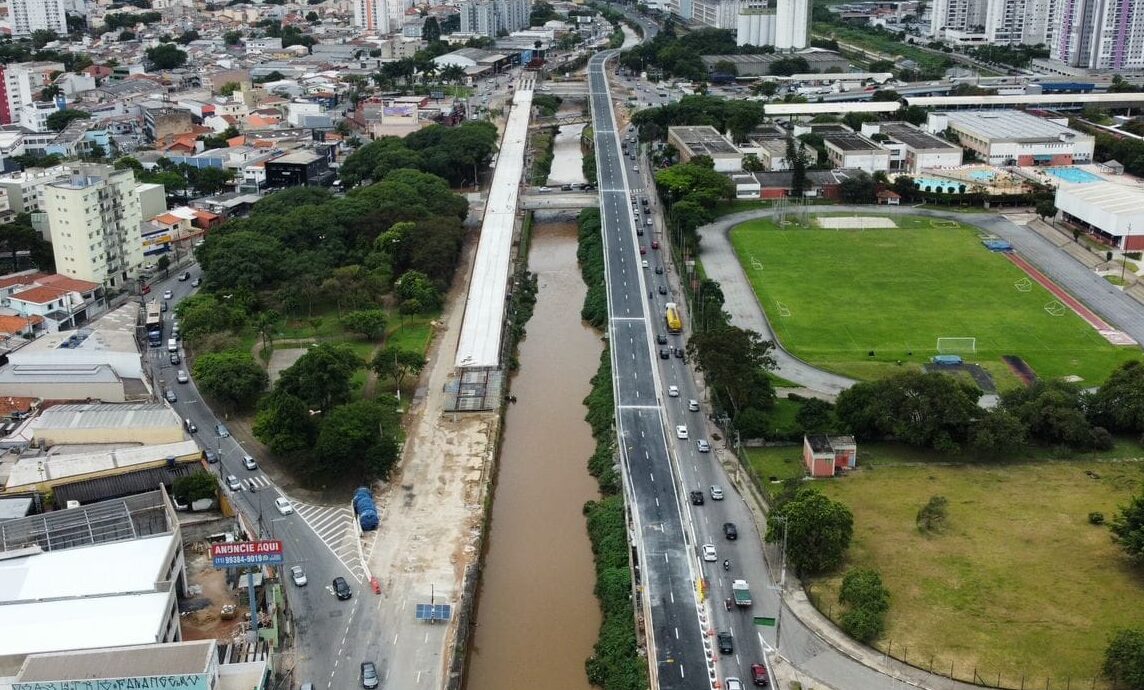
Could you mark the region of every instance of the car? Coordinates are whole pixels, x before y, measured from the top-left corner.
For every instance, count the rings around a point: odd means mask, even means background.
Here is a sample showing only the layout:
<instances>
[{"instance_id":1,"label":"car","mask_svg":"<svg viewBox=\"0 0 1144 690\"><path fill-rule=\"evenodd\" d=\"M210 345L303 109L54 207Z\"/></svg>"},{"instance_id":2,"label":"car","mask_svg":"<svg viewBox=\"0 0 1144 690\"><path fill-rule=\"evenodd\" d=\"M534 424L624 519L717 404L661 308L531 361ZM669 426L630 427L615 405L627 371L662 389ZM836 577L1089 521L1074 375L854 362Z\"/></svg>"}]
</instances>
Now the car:
<instances>
[{"instance_id":1,"label":"car","mask_svg":"<svg viewBox=\"0 0 1144 690\"><path fill-rule=\"evenodd\" d=\"M734 651L733 634L729 631L720 631L717 635L717 642L720 654L731 655Z\"/></svg>"},{"instance_id":2,"label":"car","mask_svg":"<svg viewBox=\"0 0 1144 690\"><path fill-rule=\"evenodd\" d=\"M760 664L753 664L751 667L751 671L752 681L755 686L763 687L769 685L769 679L767 671L764 665Z\"/></svg>"},{"instance_id":3,"label":"car","mask_svg":"<svg viewBox=\"0 0 1144 690\"><path fill-rule=\"evenodd\" d=\"M646 260L642 260L642 267L645 269L649 268L649 264L647 260L645 259Z\"/></svg>"},{"instance_id":4,"label":"car","mask_svg":"<svg viewBox=\"0 0 1144 690\"><path fill-rule=\"evenodd\" d=\"M667 287L663 285L659 285L661 286L658 286L658 293L661 295L667 295L668 293Z\"/></svg>"},{"instance_id":5,"label":"car","mask_svg":"<svg viewBox=\"0 0 1144 690\"><path fill-rule=\"evenodd\" d=\"M165 393L165 400L171 403L177 402L177 396L174 390L168 389Z\"/></svg>"},{"instance_id":6,"label":"car","mask_svg":"<svg viewBox=\"0 0 1144 690\"><path fill-rule=\"evenodd\" d=\"M228 488L232 491L241 491L242 487L241 483L235 475L227 475L226 480L226 484Z\"/></svg>"},{"instance_id":7,"label":"car","mask_svg":"<svg viewBox=\"0 0 1144 690\"><path fill-rule=\"evenodd\" d=\"M298 565L290 567L291 578L296 586L304 586L309 582L302 567Z\"/></svg>"},{"instance_id":8,"label":"car","mask_svg":"<svg viewBox=\"0 0 1144 690\"><path fill-rule=\"evenodd\" d=\"M147 271L153 271L156 269L156 265L152 263L147 263L142 266L142 270Z\"/></svg>"},{"instance_id":9,"label":"car","mask_svg":"<svg viewBox=\"0 0 1144 690\"><path fill-rule=\"evenodd\" d=\"M546 193L552 190L548 187L546 186L542 186L537 189L538 192L542 193Z\"/></svg>"},{"instance_id":10,"label":"car","mask_svg":"<svg viewBox=\"0 0 1144 690\"><path fill-rule=\"evenodd\" d=\"M562 191L572 191L574 187L570 184L564 184L560 187Z\"/></svg>"},{"instance_id":11,"label":"car","mask_svg":"<svg viewBox=\"0 0 1144 690\"><path fill-rule=\"evenodd\" d=\"M257 469L258 466L254 458L248 454L244 454L242 457L242 463L245 468L252 471Z\"/></svg>"},{"instance_id":12,"label":"car","mask_svg":"<svg viewBox=\"0 0 1144 690\"><path fill-rule=\"evenodd\" d=\"M191 286L196 288L200 286L202 281L201 277L197 277L191 282Z\"/></svg>"},{"instance_id":13,"label":"car","mask_svg":"<svg viewBox=\"0 0 1144 690\"><path fill-rule=\"evenodd\" d=\"M664 271L662 266L657 266L655 270L655 274L662 275ZM645 269L646 267L646 260L645 262Z\"/></svg>"},{"instance_id":14,"label":"car","mask_svg":"<svg viewBox=\"0 0 1144 690\"><path fill-rule=\"evenodd\" d=\"M646 255L647 251L646 247L641 245L639 251L641 255Z\"/></svg>"},{"instance_id":15,"label":"car","mask_svg":"<svg viewBox=\"0 0 1144 690\"><path fill-rule=\"evenodd\" d=\"M690 500L693 505L703 505L705 501L704 495L702 491L691 491L689 494Z\"/></svg>"},{"instance_id":16,"label":"car","mask_svg":"<svg viewBox=\"0 0 1144 690\"><path fill-rule=\"evenodd\" d=\"M636 230L637 236L643 236L643 230L637 226L637 228Z\"/></svg>"},{"instance_id":17,"label":"car","mask_svg":"<svg viewBox=\"0 0 1144 690\"><path fill-rule=\"evenodd\" d=\"M704 561L709 562L713 562L717 560L716 546L709 543L702 545L702 556Z\"/></svg>"},{"instance_id":18,"label":"car","mask_svg":"<svg viewBox=\"0 0 1144 690\"><path fill-rule=\"evenodd\" d=\"M688 439L688 428L684 425L676 425L676 434L678 439L684 440Z\"/></svg>"},{"instance_id":19,"label":"car","mask_svg":"<svg viewBox=\"0 0 1144 690\"><path fill-rule=\"evenodd\" d=\"M670 353L667 348L660 348L659 353L659 357L662 359L669 359Z\"/></svg>"},{"instance_id":20,"label":"car","mask_svg":"<svg viewBox=\"0 0 1144 690\"><path fill-rule=\"evenodd\" d=\"M185 370L180 369L177 373L176 378L177 382L183 384L187 383L190 380Z\"/></svg>"},{"instance_id":21,"label":"car","mask_svg":"<svg viewBox=\"0 0 1144 690\"><path fill-rule=\"evenodd\" d=\"M352 592L344 577L338 576L333 579L332 584L335 595L340 600L347 600L351 598Z\"/></svg>"},{"instance_id":22,"label":"car","mask_svg":"<svg viewBox=\"0 0 1144 690\"><path fill-rule=\"evenodd\" d=\"M190 280L190 271L186 271L178 276L178 281L183 282Z\"/></svg>"},{"instance_id":23,"label":"car","mask_svg":"<svg viewBox=\"0 0 1144 690\"><path fill-rule=\"evenodd\" d=\"M679 397L679 391L678 386L670 385L668 388L668 397Z\"/></svg>"},{"instance_id":24,"label":"car","mask_svg":"<svg viewBox=\"0 0 1144 690\"><path fill-rule=\"evenodd\" d=\"M645 223L648 227L653 225L653 220L651 217L647 217Z\"/></svg>"},{"instance_id":25,"label":"car","mask_svg":"<svg viewBox=\"0 0 1144 690\"><path fill-rule=\"evenodd\" d=\"M141 294L145 295L150 293L152 289L153 288L149 285L144 285L141 291Z\"/></svg>"},{"instance_id":26,"label":"car","mask_svg":"<svg viewBox=\"0 0 1144 690\"><path fill-rule=\"evenodd\" d=\"M637 173L640 172L639 167L638 165L634 166L633 167L633 171ZM634 156L633 159L634 161Z\"/></svg>"},{"instance_id":27,"label":"car","mask_svg":"<svg viewBox=\"0 0 1144 690\"><path fill-rule=\"evenodd\" d=\"M197 426L189 417L184 420L184 427L186 431L193 434L198 432Z\"/></svg>"},{"instance_id":28,"label":"car","mask_svg":"<svg viewBox=\"0 0 1144 690\"><path fill-rule=\"evenodd\" d=\"M689 399L688 403L688 407L689 411L699 411L700 407L698 401L693 399Z\"/></svg>"},{"instance_id":29,"label":"car","mask_svg":"<svg viewBox=\"0 0 1144 690\"><path fill-rule=\"evenodd\" d=\"M713 500L724 500L724 493L722 487L719 485L711 485L709 490Z\"/></svg>"},{"instance_id":30,"label":"car","mask_svg":"<svg viewBox=\"0 0 1144 690\"><path fill-rule=\"evenodd\" d=\"M726 539L731 540L737 540L737 528L734 523L727 522L724 523L722 528Z\"/></svg>"},{"instance_id":31,"label":"car","mask_svg":"<svg viewBox=\"0 0 1144 690\"><path fill-rule=\"evenodd\" d=\"M165 312L169 311L169 302L165 300L164 300L161 305L161 312Z\"/></svg>"},{"instance_id":32,"label":"car","mask_svg":"<svg viewBox=\"0 0 1144 690\"><path fill-rule=\"evenodd\" d=\"M219 456L215 451L207 450L204 453L206 461L210 464L217 464L219 461Z\"/></svg>"},{"instance_id":33,"label":"car","mask_svg":"<svg viewBox=\"0 0 1144 690\"><path fill-rule=\"evenodd\" d=\"M652 248L655 249L659 249L659 244L658 240L654 240L652 243Z\"/></svg>"},{"instance_id":34,"label":"car","mask_svg":"<svg viewBox=\"0 0 1144 690\"><path fill-rule=\"evenodd\" d=\"M216 425L216 434L221 438L226 438L230 436L229 431L225 425L220 423Z\"/></svg>"},{"instance_id":35,"label":"car","mask_svg":"<svg viewBox=\"0 0 1144 690\"><path fill-rule=\"evenodd\" d=\"M163 293L163 299L165 300L169 300L173 298L173 291L171 290L165 290Z\"/></svg>"},{"instance_id":36,"label":"car","mask_svg":"<svg viewBox=\"0 0 1144 690\"><path fill-rule=\"evenodd\" d=\"M288 515L293 513L294 509L290 500L284 497L275 498L275 507L281 515Z\"/></svg>"},{"instance_id":37,"label":"car","mask_svg":"<svg viewBox=\"0 0 1144 690\"><path fill-rule=\"evenodd\" d=\"M657 343L662 345L668 342L666 334L658 333L657 336Z\"/></svg>"},{"instance_id":38,"label":"car","mask_svg":"<svg viewBox=\"0 0 1144 690\"><path fill-rule=\"evenodd\" d=\"M683 359L684 357L684 348L680 347L676 347L674 350L674 354L676 358Z\"/></svg>"},{"instance_id":39,"label":"car","mask_svg":"<svg viewBox=\"0 0 1144 690\"><path fill-rule=\"evenodd\" d=\"M703 453L708 453L710 450L710 446L708 441L704 439L698 439L696 442L698 452Z\"/></svg>"},{"instance_id":40,"label":"car","mask_svg":"<svg viewBox=\"0 0 1144 690\"><path fill-rule=\"evenodd\" d=\"M173 352L169 354L169 360L171 365L177 365L181 363L181 358L178 352Z\"/></svg>"},{"instance_id":41,"label":"car","mask_svg":"<svg viewBox=\"0 0 1144 690\"><path fill-rule=\"evenodd\" d=\"M744 686L741 680L735 677L727 677L724 682L724 688L727 690L744 690Z\"/></svg>"},{"instance_id":42,"label":"car","mask_svg":"<svg viewBox=\"0 0 1144 690\"><path fill-rule=\"evenodd\" d=\"M362 687L368 689L378 688L380 682L375 664L372 662L367 661L361 663L361 679Z\"/></svg>"}]
</instances>

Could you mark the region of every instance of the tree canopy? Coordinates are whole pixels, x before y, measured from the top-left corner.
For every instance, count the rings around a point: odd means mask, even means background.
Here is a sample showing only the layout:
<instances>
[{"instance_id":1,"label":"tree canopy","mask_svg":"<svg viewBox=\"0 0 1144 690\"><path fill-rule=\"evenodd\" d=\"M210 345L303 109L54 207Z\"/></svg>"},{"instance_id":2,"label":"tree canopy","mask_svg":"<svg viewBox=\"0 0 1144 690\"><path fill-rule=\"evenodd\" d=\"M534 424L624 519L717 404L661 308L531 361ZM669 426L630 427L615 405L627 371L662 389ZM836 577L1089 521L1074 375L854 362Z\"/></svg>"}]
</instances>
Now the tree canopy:
<instances>
[{"instance_id":1,"label":"tree canopy","mask_svg":"<svg viewBox=\"0 0 1144 690\"><path fill-rule=\"evenodd\" d=\"M770 543L782 542L785 524L788 559L798 576L821 574L833 570L841 564L853 534L853 515L846 506L823 495L816 488L808 487L799 490L792 499L774 509L769 517L766 541Z\"/></svg>"},{"instance_id":2,"label":"tree canopy","mask_svg":"<svg viewBox=\"0 0 1144 690\"><path fill-rule=\"evenodd\" d=\"M231 350L222 352L201 354L195 361L193 371L197 386L207 395L217 399L230 409L240 409L252 407L266 387L268 382L267 374L248 352Z\"/></svg>"},{"instance_id":3,"label":"tree canopy","mask_svg":"<svg viewBox=\"0 0 1144 690\"><path fill-rule=\"evenodd\" d=\"M148 61L158 69L174 69L183 66L187 60L187 53L179 49L175 43L162 43L145 51L145 55Z\"/></svg>"},{"instance_id":4,"label":"tree canopy","mask_svg":"<svg viewBox=\"0 0 1144 690\"><path fill-rule=\"evenodd\" d=\"M326 411L350 400L352 374L362 366L362 362L349 346L321 343L311 348L290 367L283 371L276 384L275 389L297 397L312 409Z\"/></svg>"}]
</instances>

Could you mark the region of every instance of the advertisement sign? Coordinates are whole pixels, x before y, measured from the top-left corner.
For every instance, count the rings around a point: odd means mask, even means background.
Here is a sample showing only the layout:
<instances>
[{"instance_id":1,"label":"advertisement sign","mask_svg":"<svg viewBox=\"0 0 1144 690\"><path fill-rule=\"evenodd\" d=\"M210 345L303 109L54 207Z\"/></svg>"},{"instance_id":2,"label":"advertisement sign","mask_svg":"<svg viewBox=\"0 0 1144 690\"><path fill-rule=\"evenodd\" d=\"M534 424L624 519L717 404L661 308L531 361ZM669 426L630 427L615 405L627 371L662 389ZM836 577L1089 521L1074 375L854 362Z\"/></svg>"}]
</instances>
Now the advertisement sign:
<instances>
[{"instance_id":1,"label":"advertisement sign","mask_svg":"<svg viewBox=\"0 0 1144 690\"><path fill-rule=\"evenodd\" d=\"M156 676L142 676L119 678L104 678L25 682L12 684L13 690L209 690L211 685L209 676L205 674L171 674Z\"/></svg>"},{"instance_id":2,"label":"advertisement sign","mask_svg":"<svg viewBox=\"0 0 1144 690\"><path fill-rule=\"evenodd\" d=\"M251 566L272 565L279 565L283 563L282 541L278 540L260 540L260 541L217 543L211 545L211 557L215 568L235 568Z\"/></svg>"}]
</instances>

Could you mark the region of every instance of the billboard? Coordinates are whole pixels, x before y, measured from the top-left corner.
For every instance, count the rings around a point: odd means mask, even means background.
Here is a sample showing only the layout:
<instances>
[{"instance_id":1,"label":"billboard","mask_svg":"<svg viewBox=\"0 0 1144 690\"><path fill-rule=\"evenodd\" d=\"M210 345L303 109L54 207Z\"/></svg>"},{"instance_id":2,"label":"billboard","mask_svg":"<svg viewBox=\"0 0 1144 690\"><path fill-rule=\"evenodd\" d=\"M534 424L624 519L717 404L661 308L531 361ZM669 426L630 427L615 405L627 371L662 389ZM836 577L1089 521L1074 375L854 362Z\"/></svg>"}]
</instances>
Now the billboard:
<instances>
[{"instance_id":1,"label":"billboard","mask_svg":"<svg viewBox=\"0 0 1144 690\"><path fill-rule=\"evenodd\" d=\"M102 678L12 683L13 690L209 690L211 686L210 677L205 674L173 674L157 676L142 676L118 678Z\"/></svg>"},{"instance_id":2,"label":"billboard","mask_svg":"<svg viewBox=\"0 0 1144 690\"><path fill-rule=\"evenodd\" d=\"M282 541L278 540L262 540L257 541L222 543L211 544L211 557L215 568L235 568L251 566L272 565L279 565L283 563Z\"/></svg>"}]
</instances>

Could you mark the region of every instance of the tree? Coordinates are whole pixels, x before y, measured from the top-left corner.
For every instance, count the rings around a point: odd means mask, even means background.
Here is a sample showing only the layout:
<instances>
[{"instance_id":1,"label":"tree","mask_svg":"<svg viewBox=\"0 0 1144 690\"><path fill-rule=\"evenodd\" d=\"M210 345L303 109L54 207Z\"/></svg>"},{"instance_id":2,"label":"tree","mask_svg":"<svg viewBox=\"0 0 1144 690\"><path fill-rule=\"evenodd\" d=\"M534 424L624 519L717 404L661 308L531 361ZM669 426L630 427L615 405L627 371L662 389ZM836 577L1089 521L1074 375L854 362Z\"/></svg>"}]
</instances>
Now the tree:
<instances>
[{"instance_id":1,"label":"tree","mask_svg":"<svg viewBox=\"0 0 1144 690\"><path fill-rule=\"evenodd\" d=\"M1117 630L1112 637L1106 650L1102 669L1104 676L1111 680L1116 687L1128 688L1132 690L1139 690L1144 687L1144 628L1134 627Z\"/></svg>"},{"instance_id":2,"label":"tree","mask_svg":"<svg viewBox=\"0 0 1144 690\"><path fill-rule=\"evenodd\" d=\"M192 42L200 39L200 33L196 30L192 29L184 32L177 38L175 40L178 44L187 45Z\"/></svg>"},{"instance_id":3,"label":"tree","mask_svg":"<svg viewBox=\"0 0 1144 690\"><path fill-rule=\"evenodd\" d=\"M157 268L164 272L164 279L169 278L169 271L171 264L171 257L167 254L162 254L157 261Z\"/></svg>"},{"instance_id":4,"label":"tree","mask_svg":"<svg viewBox=\"0 0 1144 690\"><path fill-rule=\"evenodd\" d=\"M378 309L351 311L341 318L342 326L348 331L360 334L367 339L374 340L384 335L387 324L385 311Z\"/></svg>"},{"instance_id":5,"label":"tree","mask_svg":"<svg viewBox=\"0 0 1144 690\"><path fill-rule=\"evenodd\" d=\"M50 129L58 132L63 130L70 123L75 120L82 119L91 119L91 114L84 111L69 108L55 112L48 116L45 121L46 126Z\"/></svg>"},{"instance_id":6,"label":"tree","mask_svg":"<svg viewBox=\"0 0 1144 690\"><path fill-rule=\"evenodd\" d=\"M350 399L352 375L363 363L348 345L322 343L311 348L290 367L283 371L276 384L276 389L293 395L300 399L313 410L327 411Z\"/></svg>"},{"instance_id":7,"label":"tree","mask_svg":"<svg viewBox=\"0 0 1144 690\"><path fill-rule=\"evenodd\" d=\"M755 153L749 153L744 155L742 165L744 171L749 172L762 172L766 170L765 166Z\"/></svg>"},{"instance_id":8,"label":"tree","mask_svg":"<svg viewBox=\"0 0 1144 690\"><path fill-rule=\"evenodd\" d=\"M223 96L229 96L241 90L241 83L232 81L223 84L219 89L219 94Z\"/></svg>"},{"instance_id":9,"label":"tree","mask_svg":"<svg viewBox=\"0 0 1144 690\"><path fill-rule=\"evenodd\" d=\"M236 30L232 30L224 33L223 38L226 45L230 46L239 44L243 36L243 32Z\"/></svg>"},{"instance_id":10,"label":"tree","mask_svg":"<svg viewBox=\"0 0 1144 690\"><path fill-rule=\"evenodd\" d=\"M124 30L119 33L118 38L118 42L125 42L134 41L137 37L134 31Z\"/></svg>"},{"instance_id":11,"label":"tree","mask_svg":"<svg viewBox=\"0 0 1144 690\"><path fill-rule=\"evenodd\" d=\"M278 326L282 319L281 315L276 311L272 309L259 312L255 324L256 330L262 341L264 349L270 348L273 343L273 339Z\"/></svg>"},{"instance_id":12,"label":"tree","mask_svg":"<svg viewBox=\"0 0 1144 690\"><path fill-rule=\"evenodd\" d=\"M857 384L839 395L835 411L843 427L856 436L868 439L891 435L908 444L945 451L956 451L967 437L969 426L978 413L977 400L980 396L980 390L943 374L908 371L882 380Z\"/></svg>"},{"instance_id":13,"label":"tree","mask_svg":"<svg viewBox=\"0 0 1144 690\"><path fill-rule=\"evenodd\" d=\"M980 416L972 426L969 435L969 446L977 455L999 457L1011 455L1025 448L1028 443L1028 432L1021 420L1007 410L1001 409L993 409Z\"/></svg>"},{"instance_id":14,"label":"tree","mask_svg":"<svg viewBox=\"0 0 1144 690\"><path fill-rule=\"evenodd\" d=\"M422 29L422 39L429 43L440 40L441 30L436 17L430 17L426 19Z\"/></svg>"},{"instance_id":15,"label":"tree","mask_svg":"<svg viewBox=\"0 0 1144 690\"><path fill-rule=\"evenodd\" d=\"M845 631L860 642L868 643L879 637L884 629L884 616L889 607L889 592L884 586L877 571L867 568L857 568L849 571L844 578L840 589L839 600L846 608L841 617L841 625Z\"/></svg>"},{"instance_id":16,"label":"tree","mask_svg":"<svg viewBox=\"0 0 1144 690\"><path fill-rule=\"evenodd\" d=\"M58 36L54 31L43 29L38 29L32 32L31 39L32 46L37 50L41 49L49 43L58 40Z\"/></svg>"},{"instance_id":17,"label":"tree","mask_svg":"<svg viewBox=\"0 0 1144 690\"><path fill-rule=\"evenodd\" d=\"M204 471L197 471L191 474L176 478L171 484L171 495L181 503L188 505L196 501L207 498L213 499L217 497L218 489L218 483L214 476Z\"/></svg>"},{"instance_id":18,"label":"tree","mask_svg":"<svg viewBox=\"0 0 1144 690\"><path fill-rule=\"evenodd\" d=\"M1029 436L1046 443L1062 444L1075 449L1092 449L1105 442L1103 434L1094 434L1094 428L1086 417L1084 411L1086 396L1076 384L1060 380L1039 379L1030 387L1005 391L1001 397L1001 407L1018 418L1028 431Z\"/></svg>"},{"instance_id":19,"label":"tree","mask_svg":"<svg viewBox=\"0 0 1144 690\"><path fill-rule=\"evenodd\" d=\"M837 423L833 414L833 405L823 400L815 398L809 398L802 402L795 416L795 422L799 429L808 434L817 433L823 433L833 431Z\"/></svg>"},{"instance_id":20,"label":"tree","mask_svg":"<svg viewBox=\"0 0 1144 690\"><path fill-rule=\"evenodd\" d=\"M146 58L155 68L164 70L173 69L183 66L187 60L187 53L179 49L175 43L164 43L152 48L146 49L145 54Z\"/></svg>"},{"instance_id":21,"label":"tree","mask_svg":"<svg viewBox=\"0 0 1144 690\"><path fill-rule=\"evenodd\" d=\"M193 371L198 387L206 394L218 400L231 410L248 408L253 405L268 384L268 376L248 352L231 350L226 352L201 354L195 361Z\"/></svg>"},{"instance_id":22,"label":"tree","mask_svg":"<svg viewBox=\"0 0 1144 690\"><path fill-rule=\"evenodd\" d=\"M1058 211L1052 199L1044 199L1037 202L1035 208L1036 213L1042 220L1049 219L1055 219Z\"/></svg>"},{"instance_id":23,"label":"tree","mask_svg":"<svg viewBox=\"0 0 1144 690\"><path fill-rule=\"evenodd\" d=\"M304 450L312 446L317 436L317 428L311 415L304 402L297 397L281 390L275 390L262 399L252 429L255 436L269 447L272 452L278 455L286 455Z\"/></svg>"},{"instance_id":24,"label":"tree","mask_svg":"<svg viewBox=\"0 0 1144 690\"><path fill-rule=\"evenodd\" d=\"M320 17L316 11L310 11L306 13L306 19L309 23L315 24L320 22Z\"/></svg>"},{"instance_id":25,"label":"tree","mask_svg":"<svg viewBox=\"0 0 1144 690\"><path fill-rule=\"evenodd\" d=\"M1087 399L1087 414L1091 422L1105 427L1116 432L1144 433L1144 362L1133 360L1121 364L1095 393Z\"/></svg>"},{"instance_id":26,"label":"tree","mask_svg":"<svg viewBox=\"0 0 1144 690\"><path fill-rule=\"evenodd\" d=\"M183 338L188 342L196 345L209 334L229 331L237 328L245 322L247 317L245 311L231 300L221 299L214 293L198 293L182 300L175 309L180 320Z\"/></svg>"},{"instance_id":27,"label":"tree","mask_svg":"<svg viewBox=\"0 0 1144 690\"><path fill-rule=\"evenodd\" d=\"M1144 495L1133 496L1128 506L1122 506L1110 523L1110 528L1113 534L1113 541L1120 545L1131 563L1136 566L1144 566Z\"/></svg>"},{"instance_id":28,"label":"tree","mask_svg":"<svg viewBox=\"0 0 1144 690\"><path fill-rule=\"evenodd\" d=\"M426 364L426 359L421 353L403 349L393 346L388 346L376 354L371 363L371 368L380 376L387 376L393 379L396 387L400 390L406 377L410 375L419 375Z\"/></svg>"},{"instance_id":29,"label":"tree","mask_svg":"<svg viewBox=\"0 0 1144 690\"><path fill-rule=\"evenodd\" d=\"M343 474L347 472L356 472L380 478L387 477L398 457L399 449L396 439L397 424L394 414L389 412L381 405L372 401L358 401L333 408L323 422L313 453L315 458L320 458L321 465L317 468L331 474Z\"/></svg>"},{"instance_id":30,"label":"tree","mask_svg":"<svg viewBox=\"0 0 1144 690\"><path fill-rule=\"evenodd\" d=\"M787 162L792 172L791 183L791 196L798 198L804 196L807 185L807 164L804 145L800 142L796 148L795 140L792 136L787 138L786 153Z\"/></svg>"},{"instance_id":31,"label":"tree","mask_svg":"<svg viewBox=\"0 0 1144 690\"><path fill-rule=\"evenodd\" d=\"M48 265L44 263L44 253L51 255L51 247L43 238L40 232L32 226L30 214L19 214L13 221L0 226L0 250L9 252L11 256L11 271L19 270L18 257L20 252L28 252L32 260L39 268L43 269Z\"/></svg>"},{"instance_id":32,"label":"tree","mask_svg":"<svg viewBox=\"0 0 1144 690\"><path fill-rule=\"evenodd\" d=\"M863 172L843 181L839 186L840 194L842 201L852 204L869 204L875 202L876 187L873 178L868 174Z\"/></svg>"},{"instance_id":33,"label":"tree","mask_svg":"<svg viewBox=\"0 0 1144 690\"><path fill-rule=\"evenodd\" d=\"M440 308L441 300L441 294L426 275L418 271L411 270L404 273L395 283L395 294L405 302L415 300L419 306L420 310L426 312L434 311Z\"/></svg>"},{"instance_id":34,"label":"tree","mask_svg":"<svg viewBox=\"0 0 1144 690\"><path fill-rule=\"evenodd\" d=\"M783 540L783 533L785 528L788 559L799 576L820 574L832 570L841 564L853 534L853 515L845 505L827 498L812 487L799 489L794 498L773 510L768 522L766 542L773 543Z\"/></svg>"},{"instance_id":35,"label":"tree","mask_svg":"<svg viewBox=\"0 0 1144 690\"><path fill-rule=\"evenodd\" d=\"M771 353L774 346L773 341L763 340L758 333L728 325L720 329L694 334L687 345L687 352L698 369L706 375L710 383L726 398L735 414L748 406L767 410L773 405L774 395L773 387L765 372L774 369L776 365Z\"/></svg>"}]
</instances>

